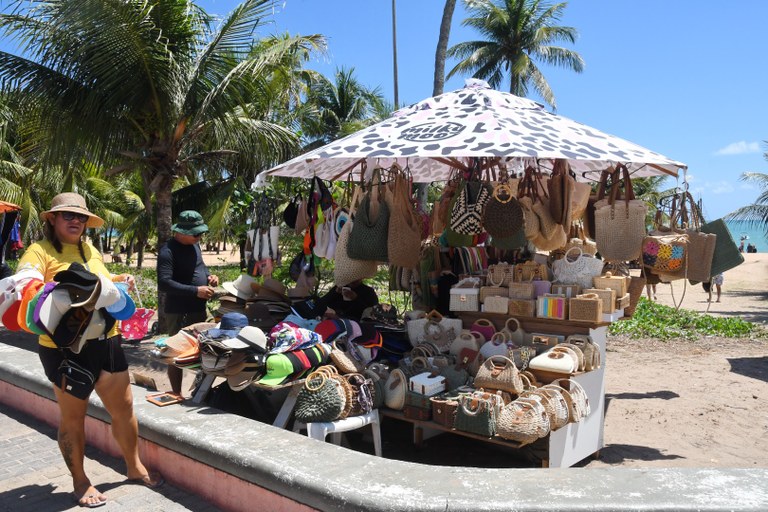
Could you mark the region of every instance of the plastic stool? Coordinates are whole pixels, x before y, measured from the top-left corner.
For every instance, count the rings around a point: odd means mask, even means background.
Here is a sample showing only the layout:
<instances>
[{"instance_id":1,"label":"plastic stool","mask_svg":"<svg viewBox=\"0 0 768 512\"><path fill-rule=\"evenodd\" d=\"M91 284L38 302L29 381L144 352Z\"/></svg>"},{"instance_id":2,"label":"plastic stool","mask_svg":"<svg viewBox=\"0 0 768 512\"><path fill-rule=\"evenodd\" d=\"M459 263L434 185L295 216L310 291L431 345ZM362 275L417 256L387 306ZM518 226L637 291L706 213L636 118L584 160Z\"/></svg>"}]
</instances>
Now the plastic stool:
<instances>
[{"instance_id":1,"label":"plastic stool","mask_svg":"<svg viewBox=\"0 0 768 512\"><path fill-rule=\"evenodd\" d=\"M341 433L344 432L357 429L369 424L372 426L375 455L381 457L382 453L379 414L377 408L368 413L363 415L349 417L344 419L331 422L319 422L303 424L297 421L294 424L294 432L299 432L301 428L306 427L308 437L322 441L330 434L332 442L337 445L340 445L341 439Z\"/></svg>"}]
</instances>

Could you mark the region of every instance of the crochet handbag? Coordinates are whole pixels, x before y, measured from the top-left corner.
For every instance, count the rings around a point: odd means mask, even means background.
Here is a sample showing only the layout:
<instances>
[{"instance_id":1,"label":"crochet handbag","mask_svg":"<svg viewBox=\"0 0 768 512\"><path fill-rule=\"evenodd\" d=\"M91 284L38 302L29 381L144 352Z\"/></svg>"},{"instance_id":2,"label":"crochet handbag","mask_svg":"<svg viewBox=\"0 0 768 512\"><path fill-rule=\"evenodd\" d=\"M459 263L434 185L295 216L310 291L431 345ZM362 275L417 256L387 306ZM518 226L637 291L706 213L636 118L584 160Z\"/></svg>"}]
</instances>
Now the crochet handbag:
<instances>
[{"instance_id":1,"label":"crochet handbag","mask_svg":"<svg viewBox=\"0 0 768 512\"><path fill-rule=\"evenodd\" d=\"M499 183L494 186L492 194L488 200L483 213L482 222L485 229L493 238L511 238L523 228L524 218L524 213L511 187L505 183Z\"/></svg>"},{"instance_id":2,"label":"crochet handbag","mask_svg":"<svg viewBox=\"0 0 768 512\"><path fill-rule=\"evenodd\" d=\"M303 423L326 422L334 421L339 418L345 408L346 396L340 382L323 372L316 371L308 376L296 399L294 411L295 419Z\"/></svg>"},{"instance_id":3,"label":"crochet handbag","mask_svg":"<svg viewBox=\"0 0 768 512\"><path fill-rule=\"evenodd\" d=\"M483 224L483 212L486 205L491 196L488 186L484 183L479 181L465 181L460 184L456 199L451 210L450 219L450 228L457 233L464 235L478 235L484 231Z\"/></svg>"},{"instance_id":4,"label":"crochet handbag","mask_svg":"<svg viewBox=\"0 0 768 512\"><path fill-rule=\"evenodd\" d=\"M685 278L685 273L687 261L687 256L688 236L685 234L671 234L669 235L647 236L643 238L641 248L643 265L649 270L658 274L683 274L681 278Z\"/></svg>"},{"instance_id":5,"label":"crochet handbag","mask_svg":"<svg viewBox=\"0 0 768 512\"><path fill-rule=\"evenodd\" d=\"M388 245L387 241L389 224L390 212L386 201L379 199L377 203L378 211L374 216L371 203L373 192L369 192L363 198L359 207L356 211L354 225L350 233L347 247L348 257L355 259L382 262L388 262ZM381 198L381 194L376 196Z\"/></svg>"},{"instance_id":6,"label":"crochet handbag","mask_svg":"<svg viewBox=\"0 0 768 512\"><path fill-rule=\"evenodd\" d=\"M592 286L594 277L599 276L602 272L604 261L584 254L581 248L577 247L573 247L567 250L564 257L552 263L552 270L555 283L570 284L578 285L583 288L588 288Z\"/></svg>"},{"instance_id":7,"label":"crochet handbag","mask_svg":"<svg viewBox=\"0 0 768 512\"><path fill-rule=\"evenodd\" d=\"M496 404L492 398L484 398L474 395L460 395L458 401L458 405L454 423L454 429L472 433L486 437L492 437L496 434L497 412Z\"/></svg>"},{"instance_id":8,"label":"crochet handbag","mask_svg":"<svg viewBox=\"0 0 768 512\"><path fill-rule=\"evenodd\" d=\"M338 238L334 258L334 267L333 271L334 283L339 286L344 286L352 282L366 278L372 277L376 273L378 266L377 261L355 259L349 256L348 245L350 234L355 223L350 219L344 225Z\"/></svg>"},{"instance_id":9,"label":"crochet handbag","mask_svg":"<svg viewBox=\"0 0 768 512\"><path fill-rule=\"evenodd\" d=\"M395 265L407 268L413 268L417 266L419 261L422 237L422 220L414 208L410 193L410 182L402 175L398 175L395 179L388 231L387 242L387 252L390 265Z\"/></svg>"}]
</instances>

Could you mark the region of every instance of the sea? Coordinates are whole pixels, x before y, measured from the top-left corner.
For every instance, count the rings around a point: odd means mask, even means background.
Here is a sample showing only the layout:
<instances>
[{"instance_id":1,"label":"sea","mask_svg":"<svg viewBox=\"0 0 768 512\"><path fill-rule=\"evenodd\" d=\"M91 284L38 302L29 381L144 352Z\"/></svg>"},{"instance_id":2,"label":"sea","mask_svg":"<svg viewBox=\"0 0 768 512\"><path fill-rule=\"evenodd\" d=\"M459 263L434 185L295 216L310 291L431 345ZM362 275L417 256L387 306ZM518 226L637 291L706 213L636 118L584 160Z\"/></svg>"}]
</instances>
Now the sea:
<instances>
[{"instance_id":1,"label":"sea","mask_svg":"<svg viewBox=\"0 0 768 512\"><path fill-rule=\"evenodd\" d=\"M749 226L745 221L726 221L726 224L733 238L734 242L738 245L742 237L746 236L745 247L750 243L756 247L758 252L768 252L768 237L767 237L764 229L756 225Z\"/></svg>"}]
</instances>

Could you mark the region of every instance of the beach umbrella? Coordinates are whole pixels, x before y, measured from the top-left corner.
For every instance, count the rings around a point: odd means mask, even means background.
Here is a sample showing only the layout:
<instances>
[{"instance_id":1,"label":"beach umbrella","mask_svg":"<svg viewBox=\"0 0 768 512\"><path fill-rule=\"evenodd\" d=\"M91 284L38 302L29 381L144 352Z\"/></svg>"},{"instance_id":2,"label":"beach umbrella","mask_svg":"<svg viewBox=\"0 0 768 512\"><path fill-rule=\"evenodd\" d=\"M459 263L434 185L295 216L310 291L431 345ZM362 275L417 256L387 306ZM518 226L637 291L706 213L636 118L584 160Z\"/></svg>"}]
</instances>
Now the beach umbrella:
<instances>
[{"instance_id":1,"label":"beach umbrella","mask_svg":"<svg viewBox=\"0 0 768 512\"><path fill-rule=\"evenodd\" d=\"M0 214L2 214L6 213L10 211L16 211L21 210L21 207L12 203L11 203L4 201L0 201Z\"/></svg>"},{"instance_id":2,"label":"beach umbrella","mask_svg":"<svg viewBox=\"0 0 768 512\"><path fill-rule=\"evenodd\" d=\"M330 180L343 179L364 161L370 166L387 167L395 163L409 168L415 182L429 183L448 179L452 169L467 167L469 159L483 156L488 164L502 163L507 166L534 164L546 171L552 168L553 159L566 159L581 178L597 180L600 172L611 164L624 163L635 176L666 174L676 177L679 169L685 169L686 165L628 141L547 111L541 104L512 94L493 90L485 81L470 79L464 88L427 99L397 111L387 119L268 170L267 176L310 178L314 176Z\"/></svg>"}]
</instances>

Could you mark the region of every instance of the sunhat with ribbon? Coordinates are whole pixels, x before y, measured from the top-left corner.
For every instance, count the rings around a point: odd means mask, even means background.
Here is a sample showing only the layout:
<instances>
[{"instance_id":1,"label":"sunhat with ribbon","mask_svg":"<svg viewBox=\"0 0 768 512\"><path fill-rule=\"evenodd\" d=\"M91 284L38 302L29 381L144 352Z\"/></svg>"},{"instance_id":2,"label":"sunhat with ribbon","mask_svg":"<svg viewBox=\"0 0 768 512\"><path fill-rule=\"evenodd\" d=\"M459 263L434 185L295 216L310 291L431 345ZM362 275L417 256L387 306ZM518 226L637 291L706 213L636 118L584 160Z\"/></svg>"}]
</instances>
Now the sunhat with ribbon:
<instances>
[{"instance_id":1,"label":"sunhat with ribbon","mask_svg":"<svg viewBox=\"0 0 768 512\"><path fill-rule=\"evenodd\" d=\"M233 281L223 282L221 285L228 293L237 297L238 298L246 300L253 298L255 294L255 290L252 286L257 283L252 277L246 274L241 274Z\"/></svg>"},{"instance_id":2,"label":"sunhat with ribbon","mask_svg":"<svg viewBox=\"0 0 768 512\"><path fill-rule=\"evenodd\" d=\"M172 226L172 231L187 235L194 236L202 234L209 230L208 226L206 225L202 216L199 212L192 210L185 210L180 213L177 223Z\"/></svg>"},{"instance_id":3,"label":"sunhat with ribbon","mask_svg":"<svg viewBox=\"0 0 768 512\"><path fill-rule=\"evenodd\" d=\"M101 227L104 223L103 219L97 216L88 210L85 200L81 195L73 192L66 192L57 195L52 199L50 209L41 213L41 219L44 221L50 218L55 214L61 212L69 212L89 216L85 227L94 228Z\"/></svg>"}]
</instances>

